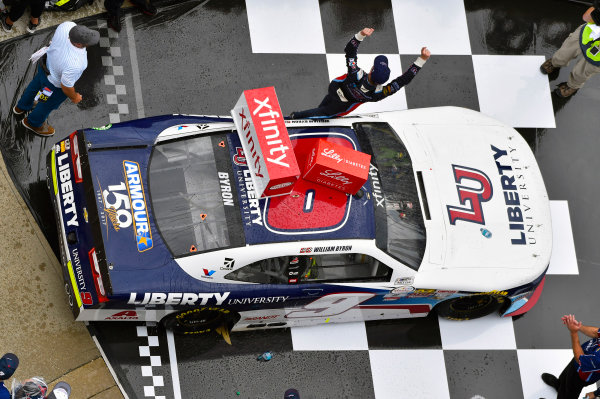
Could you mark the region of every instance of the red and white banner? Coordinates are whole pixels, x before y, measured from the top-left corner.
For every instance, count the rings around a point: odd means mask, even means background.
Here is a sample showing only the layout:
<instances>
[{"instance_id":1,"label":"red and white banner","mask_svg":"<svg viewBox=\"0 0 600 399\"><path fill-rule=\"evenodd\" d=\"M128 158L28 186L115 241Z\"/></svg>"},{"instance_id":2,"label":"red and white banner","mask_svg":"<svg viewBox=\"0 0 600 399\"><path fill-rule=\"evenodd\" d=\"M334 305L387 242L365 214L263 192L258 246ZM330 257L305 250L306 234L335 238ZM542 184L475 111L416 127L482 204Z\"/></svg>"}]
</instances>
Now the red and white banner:
<instances>
[{"instance_id":1,"label":"red and white banner","mask_svg":"<svg viewBox=\"0 0 600 399\"><path fill-rule=\"evenodd\" d=\"M355 194L362 186L367 181L371 156L367 154L320 139L317 145L309 154L306 169L303 179L318 183L337 190L350 194Z\"/></svg>"},{"instance_id":2,"label":"red and white banner","mask_svg":"<svg viewBox=\"0 0 600 399\"><path fill-rule=\"evenodd\" d=\"M238 132L258 197L268 197L289 194L300 173L298 165L277 98L274 87L268 87L260 89L247 90L243 92L231 113Z\"/></svg>"}]
</instances>

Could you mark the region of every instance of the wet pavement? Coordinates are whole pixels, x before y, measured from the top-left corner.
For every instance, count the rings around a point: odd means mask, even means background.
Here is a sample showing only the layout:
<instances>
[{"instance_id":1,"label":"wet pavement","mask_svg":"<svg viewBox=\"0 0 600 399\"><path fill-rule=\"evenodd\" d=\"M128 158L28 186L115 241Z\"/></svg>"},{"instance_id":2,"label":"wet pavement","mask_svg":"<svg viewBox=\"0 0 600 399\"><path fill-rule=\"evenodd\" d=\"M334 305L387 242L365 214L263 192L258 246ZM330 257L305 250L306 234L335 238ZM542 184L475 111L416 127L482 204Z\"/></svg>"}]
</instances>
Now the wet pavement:
<instances>
[{"instance_id":1,"label":"wet pavement","mask_svg":"<svg viewBox=\"0 0 600 399\"><path fill-rule=\"evenodd\" d=\"M598 324L598 316L590 296L600 275L600 247L597 243L600 217L598 174L600 159L597 155L600 138L600 76L596 76L571 99L551 98L555 127L516 126L536 155L551 200L568 201L578 267L578 275L548 275L541 300L528 314L513 321L516 350L491 352L445 350L437 318L366 323L367 351L294 351L290 329L233 335L233 348L209 337L197 341L177 338L171 348L167 337L157 331L158 344L154 347L133 323L94 323L91 331L101 343L129 397L143 397L149 385L157 396L177 397L178 380L181 397L237 397L275 397L287 387L302 387L303 397L386 397L378 387L371 351L414 349L440 350L448 379L447 391L452 399L477 394L487 397L526 397L528 379L539 377L526 375L519 350L569 350L568 336L558 318L566 313L575 313L585 323ZM377 33L362 45L359 53L395 53L405 69L418 54L407 49L402 40L415 33L398 22L403 17L393 11L418 12L419 2L383 0L368 2L323 0L318 5L324 50L312 52L252 52L260 44L253 40L245 2L236 0L210 1L160 2L160 14L154 19L128 12L121 34L113 35L95 15L79 22L102 32L103 45L88 49L89 67L75 86L85 99L78 106L67 101L48 118L57 131L53 138L41 138L25 130L10 110L33 75L28 56L50 39L53 28L0 43L0 146L9 174L54 251L58 251L56 233L46 182L45 158L51 146L74 130L147 116L176 113L227 115L243 89L275 85L283 112L307 108L320 101L329 80L327 54L340 53L350 36L364 26L372 25ZM429 42L432 58L405 91L408 109L452 104L486 112L484 98L490 97L482 83L481 64L484 56L550 57L570 32L580 25L585 6L565 1L517 1L465 0L466 36L471 54L444 52L442 46ZM499 101L516 102L514 73L528 72L492 64L488 68L498 67L495 80L506 87L492 93ZM152 385L143 370L150 360L139 356L143 345L162 359L159 370L163 385ZM548 99L548 86L529 92L531 110ZM276 351L277 361L258 367L254 356L268 349ZM524 390L517 393L497 381L517 381L520 377ZM563 68L556 80L550 81L550 89L568 78L568 68ZM178 379L174 379L169 359L179 360ZM448 7L447 3L436 2L437 7ZM304 40L319 42L313 36Z\"/></svg>"}]
</instances>

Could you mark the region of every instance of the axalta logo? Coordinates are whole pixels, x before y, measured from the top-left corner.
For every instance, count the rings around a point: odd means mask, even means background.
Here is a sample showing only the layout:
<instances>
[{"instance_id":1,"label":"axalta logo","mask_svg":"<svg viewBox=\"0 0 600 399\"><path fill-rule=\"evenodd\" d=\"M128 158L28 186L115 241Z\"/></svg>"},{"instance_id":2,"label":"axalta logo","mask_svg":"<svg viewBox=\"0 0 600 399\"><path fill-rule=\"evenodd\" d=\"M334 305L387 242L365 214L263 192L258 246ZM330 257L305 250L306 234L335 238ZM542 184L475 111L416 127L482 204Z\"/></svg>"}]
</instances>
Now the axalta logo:
<instances>
[{"instance_id":1,"label":"axalta logo","mask_svg":"<svg viewBox=\"0 0 600 399\"><path fill-rule=\"evenodd\" d=\"M463 207L447 205L450 224L455 225L457 220L463 220L469 222L480 224L485 224L484 213L482 207L482 203L490 200L493 195L493 190L491 182L487 175L481 170L452 164L454 178L457 185L457 190L460 203Z\"/></svg>"},{"instance_id":2,"label":"axalta logo","mask_svg":"<svg viewBox=\"0 0 600 399\"><path fill-rule=\"evenodd\" d=\"M194 306L198 305L202 306L207 304L210 300L218 306L223 304L224 302L230 294L230 292L226 292L222 293L144 293L142 298L138 299L138 293L131 293L127 304L138 305L185 305Z\"/></svg>"},{"instance_id":3,"label":"axalta logo","mask_svg":"<svg viewBox=\"0 0 600 399\"><path fill-rule=\"evenodd\" d=\"M64 212L67 226L78 226L76 206L74 202L73 183L71 179L72 178L69 162L67 161L68 153L65 153L58 156L57 159L58 170L60 185L60 193L62 208Z\"/></svg>"},{"instance_id":4,"label":"axalta logo","mask_svg":"<svg viewBox=\"0 0 600 399\"><path fill-rule=\"evenodd\" d=\"M124 169L127 179L127 186L131 205L133 212L133 217L134 229L138 251L143 252L152 248L153 246L152 234L149 222L149 218L143 185L140 173L139 163L125 160L123 163Z\"/></svg>"},{"instance_id":5,"label":"axalta logo","mask_svg":"<svg viewBox=\"0 0 600 399\"><path fill-rule=\"evenodd\" d=\"M107 320L136 320L140 319L136 311L123 311L114 314L104 319Z\"/></svg>"}]
</instances>

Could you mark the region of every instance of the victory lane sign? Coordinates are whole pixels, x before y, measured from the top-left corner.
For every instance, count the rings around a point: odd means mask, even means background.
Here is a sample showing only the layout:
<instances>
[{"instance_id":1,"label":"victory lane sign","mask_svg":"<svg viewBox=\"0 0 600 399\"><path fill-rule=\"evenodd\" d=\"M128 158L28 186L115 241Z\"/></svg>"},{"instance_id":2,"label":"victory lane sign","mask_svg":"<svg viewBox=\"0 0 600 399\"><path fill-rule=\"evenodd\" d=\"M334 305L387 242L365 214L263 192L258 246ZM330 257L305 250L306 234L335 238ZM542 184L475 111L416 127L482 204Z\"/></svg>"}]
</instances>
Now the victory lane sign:
<instances>
[{"instance_id":1,"label":"victory lane sign","mask_svg":"<svg viewBox=\"0 0 600 399\"><path fill-rule=\"evenodd\" d=\"M290 194L294 184L300 176L300 172L293 149L276 95L274 87L267 87L243 92L231 113L244 151L257 195L261 198Z\"/></svg>"}]
</instances>

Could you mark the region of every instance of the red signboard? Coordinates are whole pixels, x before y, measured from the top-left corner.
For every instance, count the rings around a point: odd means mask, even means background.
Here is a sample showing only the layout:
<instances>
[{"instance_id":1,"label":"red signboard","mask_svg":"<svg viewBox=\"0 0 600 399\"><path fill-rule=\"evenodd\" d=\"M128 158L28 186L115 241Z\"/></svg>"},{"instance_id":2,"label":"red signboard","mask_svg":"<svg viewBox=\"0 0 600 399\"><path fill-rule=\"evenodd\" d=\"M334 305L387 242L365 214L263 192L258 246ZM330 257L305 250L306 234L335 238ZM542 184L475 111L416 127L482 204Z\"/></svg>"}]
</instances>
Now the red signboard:
<instances>
[{"instance_id":1,"label":"red signboard","mask_svg":"<svg viewBox=\"0 0 600 399\"><path fill-rule=\"evenodd\" d=\"M355 194L368 179L369 165L371 157L370 155L345 147L337 145L321 139L309 155L303 179L318 183L337 190L350 194Z\"/></svg>"},{"instance_id":2,"label":"red signboard","mask_svg":"<svg viewBox=\"0 0 600 399\"><path fill-rule=\"evenodd\" d=\"M248 166L250 170L255 189L259 197L268 197L289 194L300 173L298 165L277 98L274 87L264 88L244 91L231 113L235 123L242 145Z\"/></svg>"}]
</instances>

